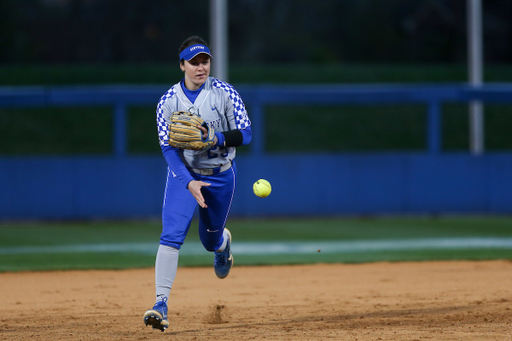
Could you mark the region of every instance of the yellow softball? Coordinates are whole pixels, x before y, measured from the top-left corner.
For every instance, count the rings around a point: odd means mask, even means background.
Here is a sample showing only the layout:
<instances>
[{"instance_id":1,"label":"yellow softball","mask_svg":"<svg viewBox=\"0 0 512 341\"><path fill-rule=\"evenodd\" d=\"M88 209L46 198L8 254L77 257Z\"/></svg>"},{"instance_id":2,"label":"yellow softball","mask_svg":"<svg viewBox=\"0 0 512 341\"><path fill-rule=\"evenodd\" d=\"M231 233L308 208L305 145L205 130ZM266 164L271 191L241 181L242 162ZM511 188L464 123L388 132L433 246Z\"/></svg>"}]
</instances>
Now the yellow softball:
<instances>
[{"instance_id":1,"label":"yellow softball","mask_svg":"<svg viewBox=\"0 0 512 341\"><path fill-rule=\"evenodd\" d=\"M268 196L271 192L271 186L269 182L264 179L260 179L254 183L253 186L253 190L256 196L263 198Z\"/></svg>"}]
</instances>

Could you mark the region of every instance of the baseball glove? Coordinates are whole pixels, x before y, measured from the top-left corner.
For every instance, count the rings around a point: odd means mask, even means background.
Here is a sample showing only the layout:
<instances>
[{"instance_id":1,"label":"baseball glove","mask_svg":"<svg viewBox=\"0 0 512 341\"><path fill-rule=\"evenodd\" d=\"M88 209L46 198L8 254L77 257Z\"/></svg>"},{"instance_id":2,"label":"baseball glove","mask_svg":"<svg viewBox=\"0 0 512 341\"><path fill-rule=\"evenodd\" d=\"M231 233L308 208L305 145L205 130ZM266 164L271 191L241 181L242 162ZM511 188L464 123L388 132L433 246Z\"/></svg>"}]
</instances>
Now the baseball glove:
<instances>
[{"instance_id":1,"label":"baseball glove","mask_svg":"<svg viewBox=\"0 0 512 341\"><path fill-rule=\"evenodd\" d=\"M168 134L169 138L168 142L171 146L182 149L197 150L206 150L212 148L216 142L214 141L215 135L214 128L208 126L204 120L199 116L186 111L179 111L171 114ZM201 126L207 129L208 133L207 137L203 140L203 132L196 126Z\"/></svg>"}]
</instances>

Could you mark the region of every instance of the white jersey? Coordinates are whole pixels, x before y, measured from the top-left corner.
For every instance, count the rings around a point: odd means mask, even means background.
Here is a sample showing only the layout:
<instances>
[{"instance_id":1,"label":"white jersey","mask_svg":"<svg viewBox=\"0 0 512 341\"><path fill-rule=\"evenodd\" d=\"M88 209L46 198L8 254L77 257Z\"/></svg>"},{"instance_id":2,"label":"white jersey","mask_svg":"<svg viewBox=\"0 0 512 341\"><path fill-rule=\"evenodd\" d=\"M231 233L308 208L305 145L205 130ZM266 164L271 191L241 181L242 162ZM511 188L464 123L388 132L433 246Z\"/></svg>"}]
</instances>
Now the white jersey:
<instances>
[{"instance_id":1,"label":"white jersey","mask_svg":"<svg viewBox=\"0 0 512 341\"><path fill-rule=\"evenodd\" d=\"M169 146L168 141L168 128L171 114L176 111L186 111L197 114L211 127L217 132L222 132L237 129L241 130L251 125L245 106L238 92L229 84L212 77L209 77L194 103L191 103L181 87L179 82L172 87L162 96L157 108L157 121L159 141L161 146ZM180 150L180 156L186 167L197 168L212 168L219 167L229 162L235 158L236 152L236 147L216 147L205 151Z\"/></svg>"}]
</instances>

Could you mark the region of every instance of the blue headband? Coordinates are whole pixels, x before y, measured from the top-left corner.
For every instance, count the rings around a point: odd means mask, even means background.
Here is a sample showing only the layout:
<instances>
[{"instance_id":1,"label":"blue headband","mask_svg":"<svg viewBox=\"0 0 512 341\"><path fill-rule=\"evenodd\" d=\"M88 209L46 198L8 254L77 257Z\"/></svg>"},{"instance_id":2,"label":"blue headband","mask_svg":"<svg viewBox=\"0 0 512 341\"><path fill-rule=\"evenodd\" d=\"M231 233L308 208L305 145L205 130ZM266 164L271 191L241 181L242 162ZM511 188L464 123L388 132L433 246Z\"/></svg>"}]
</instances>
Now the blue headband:
<instances>
[{"instance_id":1,"label":"blue headband","mask_svg":"<svg viewBox=\"0 0 512 341\"><path fill-rule=\"evenodd\" d=\"M195 44L197 45L193 45L186 48L181 52L179 56L181 61L183 59L188 61L195 57L197 55L201 53L203 53L207 54L211 57L213 57L210 53L210 51L208 47L204 45L200 44Z\"/></svg>"}]
</instances>

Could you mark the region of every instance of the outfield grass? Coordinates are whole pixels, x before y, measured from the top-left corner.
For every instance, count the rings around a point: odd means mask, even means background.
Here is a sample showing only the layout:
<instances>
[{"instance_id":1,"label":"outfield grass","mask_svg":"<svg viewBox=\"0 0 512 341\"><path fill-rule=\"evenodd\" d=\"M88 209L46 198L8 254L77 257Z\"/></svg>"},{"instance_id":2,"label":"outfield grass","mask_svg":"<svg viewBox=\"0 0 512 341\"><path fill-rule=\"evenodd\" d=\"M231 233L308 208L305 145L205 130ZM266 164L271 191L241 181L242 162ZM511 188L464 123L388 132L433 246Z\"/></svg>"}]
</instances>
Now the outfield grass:
<instances>
[{"instance_id":1,"label":"outfield grass","mask_svg":"<svg viewBox=\"0 0 512 341\"><path fill-rule=\"evenodd\" d=\"M265 243L286 242L306 242L345 241L345 242L402 240L413 240L429 238L490 238L512 238L512 217L433 217L383 218L355 218L253 219L230 219L229 227L233 234L234 243L261 242L262 254L235 254L236 265L325 263L342 262L408 261L459 259L512 259L512 249L491 247L447 249L391 250L340 252L305 254L292 254L266 255L264 251ZM155 258L155 253L124 250L119 252L58 252L46 251L41 253L21 252L4 252L16 248L21 248L69 246L97 245L150 243L156 251L161 227L158 221L147 221L135 222L124 222L41 223L3 223L0 227L0 271L72 269L116 269L146 267L153 267ZM204 254L183 254L180 258L180 266L211 266L213 256L204 250ZM198 243L197 223L194 222L188 236L184 249L189 245Z\"/></svg>"}]
</instances>

